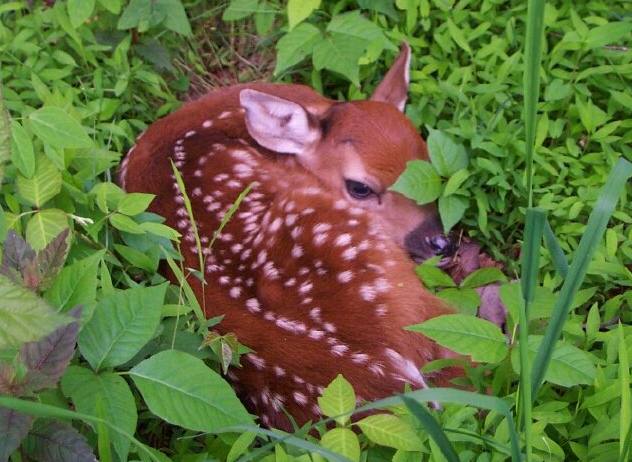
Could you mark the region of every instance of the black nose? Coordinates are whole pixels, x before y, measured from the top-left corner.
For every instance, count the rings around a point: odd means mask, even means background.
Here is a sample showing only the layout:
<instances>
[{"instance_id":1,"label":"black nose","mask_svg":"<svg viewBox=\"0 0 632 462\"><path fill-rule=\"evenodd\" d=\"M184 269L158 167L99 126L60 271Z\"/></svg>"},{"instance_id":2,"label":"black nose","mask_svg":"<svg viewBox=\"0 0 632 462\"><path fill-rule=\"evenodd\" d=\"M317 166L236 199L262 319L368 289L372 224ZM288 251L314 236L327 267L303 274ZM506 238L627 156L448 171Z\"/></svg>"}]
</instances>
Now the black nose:
<instances>
[{"instance_id":1,"label":"black nose","mask_svg":"<svg viewBox=\"0 0 632 462\"><path fill-rule=\"evenodd\" d=\"M445 235L440 234L430 237L426 237L426 241L429 246L436 255L445 255L449 254L451 247L451 241Z\"/></svg>"}]
</instances>

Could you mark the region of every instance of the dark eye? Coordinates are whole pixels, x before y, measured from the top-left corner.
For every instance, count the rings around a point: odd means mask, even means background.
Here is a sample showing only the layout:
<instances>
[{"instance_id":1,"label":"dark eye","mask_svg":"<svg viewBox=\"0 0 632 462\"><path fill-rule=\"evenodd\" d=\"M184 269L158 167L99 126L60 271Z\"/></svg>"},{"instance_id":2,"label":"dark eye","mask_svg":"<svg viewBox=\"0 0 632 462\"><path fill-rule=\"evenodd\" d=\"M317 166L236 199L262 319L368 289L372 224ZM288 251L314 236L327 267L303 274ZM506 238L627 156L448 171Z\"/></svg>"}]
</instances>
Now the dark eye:
<instances>
[{"instance_id":1,"label":"dark eye","mask_svg":"<svg viewBox=\"0 0 632 462\"><path fill-rule=\"evenodd\" d=\"M356 181L352 180L345 180L346 188L348 192L353 198L361 200L366 199L375 194L375 192L367 185L361 182Z\"/></svg>"}]
</instances>

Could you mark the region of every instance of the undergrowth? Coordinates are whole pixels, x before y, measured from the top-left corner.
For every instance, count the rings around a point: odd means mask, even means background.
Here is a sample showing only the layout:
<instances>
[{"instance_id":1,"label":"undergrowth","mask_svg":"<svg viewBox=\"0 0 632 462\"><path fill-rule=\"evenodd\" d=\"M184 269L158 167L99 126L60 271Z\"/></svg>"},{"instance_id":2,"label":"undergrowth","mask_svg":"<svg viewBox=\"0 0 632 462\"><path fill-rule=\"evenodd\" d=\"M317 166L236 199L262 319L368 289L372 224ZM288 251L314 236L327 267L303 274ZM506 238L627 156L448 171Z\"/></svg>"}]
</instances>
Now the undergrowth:
<instances>
[{"instance_id":1,"label":"undergrowth","mask_svg":"<svg viewBox=\"0 0 632 462\"><path fill-rule=\"evenodd\" d=\"M629 200L632 150L632 7L628 1L548 2L516 2L499 0L313 1L234 0L226 2L195 0L59 0L52 2L7 1L0 5L0 158L3 162L0 223L3 258L0 270L0 461L150 460L382 461L627 460L632 442L629 359L632 349L632 211ZM319 422L290 434L258 428L221 374L245 351L233 334L219 335L215 330L221 318L207 319L186 281L197 269L179 267L178 234L147 210L151 195L124 193L112 180L121 158L148 124L179 107L181 101L221 85L258 79L306 83L332 98L353 99L369 95L404 39L413 47L410 96L406 112L429 142L433 164L414 164L405 175L427 179L398 189L422 203L437 200L445 227L460 226L506 267L481 269L457 284L430 261L416 269L426 286L456 306L458 313L410 327L479 362L462 381L473 391L436 389L416 391L365 405L355 412L378 408L391 410L352 421L356 398L349 383L340 375L325 390L318 403L331 423ZM507 337L497 327L473 316L481 300L476 289L495 282L508 311ZM171 285L157 272L161 260L171 267L181 284ZM191 394L192 384L206 384L207 393ZM424 406L427 401L444 402L441 411ZM426 370L447 365L435 361Z\"/></svg>"}]
</instances>

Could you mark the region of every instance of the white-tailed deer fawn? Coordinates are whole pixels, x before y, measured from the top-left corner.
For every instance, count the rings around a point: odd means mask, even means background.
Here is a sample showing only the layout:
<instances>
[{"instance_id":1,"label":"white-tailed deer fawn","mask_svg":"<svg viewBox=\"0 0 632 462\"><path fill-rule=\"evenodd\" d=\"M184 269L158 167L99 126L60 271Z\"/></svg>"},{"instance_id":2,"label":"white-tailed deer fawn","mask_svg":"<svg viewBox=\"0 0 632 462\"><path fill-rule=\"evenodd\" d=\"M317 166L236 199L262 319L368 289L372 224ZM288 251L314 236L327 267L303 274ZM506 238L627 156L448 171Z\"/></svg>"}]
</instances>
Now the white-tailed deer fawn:
<instances>
[{"instance_id":1,"label":"white-tailed deer fawn","mask_svg":"<svg viewBox=\"0 0 632 462\"><path fill-rule=\"evenodd\" d=\"M389 189L412 159L427 159L426 145L402 111L406 100L410 51L406 44L394 64L369 101L337 102L324 98L305 86L258 83L228 87L211 93L151 125L121 165L120 181L126 190L156 194L151 210L166 217L167 223L183 233L182 250L186 266L198 267L199 256L183 197L172 173L172 160L181 173L191 202L205 258L205 288L193 277L189 279L200 301L203 289L207 316L225 315L219 330L236 333L240 341L255 351L244 356L244 367L229 374L245 401L267 426L289 427L283 407L300 422L320 417L316 397L339 372L352 383L360 399L375 399L403 390L404 382L420 388L427 385L418 367L450 354L419 334L403 331L404 327L447 312L441 301L425 291L413 272L413 260L444 252L450 243L442 234L434 205L422 206ZM251 183L253 187L212 247L208 246L216 229L238 195Z\"/></svg>"}]
</instances>

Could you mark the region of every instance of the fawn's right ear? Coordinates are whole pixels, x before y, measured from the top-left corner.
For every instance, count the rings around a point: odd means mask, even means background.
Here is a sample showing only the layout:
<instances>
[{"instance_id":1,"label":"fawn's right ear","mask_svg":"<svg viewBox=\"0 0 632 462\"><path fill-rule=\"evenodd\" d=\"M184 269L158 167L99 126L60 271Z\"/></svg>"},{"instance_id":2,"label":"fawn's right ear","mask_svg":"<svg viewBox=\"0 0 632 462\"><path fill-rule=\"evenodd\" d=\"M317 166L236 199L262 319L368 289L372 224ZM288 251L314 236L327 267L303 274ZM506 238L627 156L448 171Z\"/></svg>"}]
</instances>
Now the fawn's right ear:
<instances>
[{"instance_id":1,"label":"fawn's right ear","mask_svg":"<svg viewBox=\"0 0 632 462\"><path fill-rule=\"evenodd\" d=\"M315 145L321 137L320 127L315 123L305 108L299 104L273 95L250 89L244 89L239 94L241 106L245 109L245 120L248 132L259 144L275 152L301 155Z\"/></svg>"},{"instance_id":2,"label":"fawn's right ear","mask_svg":"<svg viewBox=\"0 0 632 462\"><path fill-rule=\"evenodd\" d=\"M390 103L397 107L400 111L404 111L408 93L408 89L410 78L410 69L411 50L409 45L404 41L400 48L400 53L391 67L383 79L374 92L370 99L374 101L378 101Z\"/></svg>"}]
</instances>

